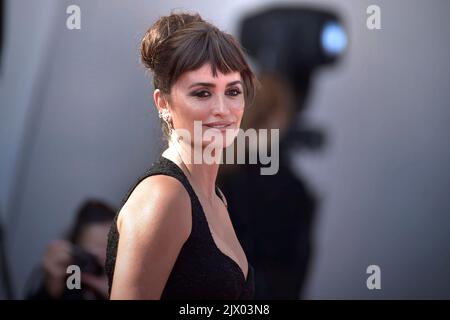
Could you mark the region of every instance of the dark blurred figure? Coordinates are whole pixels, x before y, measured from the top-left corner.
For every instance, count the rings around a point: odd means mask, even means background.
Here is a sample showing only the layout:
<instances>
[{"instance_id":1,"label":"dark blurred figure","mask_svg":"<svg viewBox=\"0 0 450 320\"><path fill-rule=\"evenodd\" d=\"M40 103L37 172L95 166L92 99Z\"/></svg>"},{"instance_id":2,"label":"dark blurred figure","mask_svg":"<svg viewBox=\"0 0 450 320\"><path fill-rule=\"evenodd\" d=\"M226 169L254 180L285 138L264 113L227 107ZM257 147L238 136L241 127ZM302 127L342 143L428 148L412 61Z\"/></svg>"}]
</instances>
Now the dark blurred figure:
<instances>
[{"instance_id":1,"label":"dark blurred figure","mask_svg":"<svg viewBox=\"0 0 450 320\"><path fill-rule=\"evenodd\" d=\"M89 200L82 205L78 211L75 222L66 240L54 240L47 248L42 261L41 270L43 273L43 278L38 289L28 294L28 299L63 300L88 300L107 299L108 287L104 267L107 240L107 236L112 222L116 214L114 209L102 202L95 200ZM66 283L66 279L71 274L66 273L68 265L76 265L80 267L81 273L81 289L76 289L68 290ZM31 281L36 281L34 272Z\"/></svg>"},{"instance_id":2,"label":"dark blurred figure","mask_svg":"<svg viewBox=\"0 0 450 320\"><path fill-rule=\"evenodd\" d=\"M311 253L311 231L316 205L315 197L302 178L295 175L291 167L289 151L292 146L288 141L289 133L293 124L295 112L293 96L288 84L274 74L259 75L262 89L256 98L255 103L244 117L241 128L269 129L276 128L280 129L279 171L274 175L260 175L261 164L226 165L221 168L219 183L227 197L229 211L237 234L255 269L255 299L298 299L306 275Z\"/></svg>"},{"instance_id":3,"label":"dark blurred figure","mask_svg":"<svg viewBox=\"0 0 450 320\"><path fill-rule=\"evenodd\" d=\"M292 153L304 149L319 150L324 144L324 132L308 126L303 118L303 113L306 109L312 75L318 67L336 61L346 39L337 17L332 13L311 9L283 7L269 9L245 18L242 23L241 36L242 44L259 68L260 89L253 106L245 110L241 127L245 130L249 128L260 129L280 129L279 160L279 172L274 175L260 175L260 164L221 165L219 183L227 197L230 214L237 234L255 269L256 292L255 299L297 299L301 297L312 253L312 230L318 203L316 197L302 177L292 169Z\"/></svg>"}]
</instances>

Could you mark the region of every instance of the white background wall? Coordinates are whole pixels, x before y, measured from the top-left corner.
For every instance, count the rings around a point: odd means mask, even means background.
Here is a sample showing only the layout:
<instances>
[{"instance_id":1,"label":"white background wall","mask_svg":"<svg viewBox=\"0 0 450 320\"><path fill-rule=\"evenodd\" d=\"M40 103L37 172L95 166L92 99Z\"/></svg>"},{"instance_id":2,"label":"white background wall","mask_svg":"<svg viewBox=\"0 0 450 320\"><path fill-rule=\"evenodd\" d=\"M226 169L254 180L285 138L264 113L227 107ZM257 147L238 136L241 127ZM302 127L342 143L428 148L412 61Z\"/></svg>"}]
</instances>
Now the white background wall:
<instances>
[{"instance_id":1,"label":"white background wall","mask_svg":"<svg viewBox=\"0 0 450 320\"><path fill-rule=\"evenodd\" d=\"M322 198L316 226L315 253L305 298L450 298L450 201L447 193L450 188L449 103L450 46L446 38L450 25L448 1L348 1L314 1L338 10L345 20L351 39L348 54L340 65L320 72L315 79L309 114L310 120L328 129L329 143L321 153L297 155L297 170L306 176ZM60 235L71 223L75 208L87 197L100 197L117 206L132 181L156 158L160 142L160 130L151 100L152 86L138 62L139 39L156 18L174 8L196 11L222 28L235 33L240 17L254 8L273 1L249 1L243 7L241 1L190 1L188 6L184 1L118 1L31 1L7 1L6 40L0 82L0 203L7 214L8 249L14 287L17 295L22 296L27 276L39 260L47 243ZM366 289L366 267L371 264L381 265L383 290L374 292ZM70 4L79 4L82 12L82 30L67 31L65 9ZM370 31L365 27L368 4L378 4L382 11L382 30Z\"/></svg>"}]
</instances>

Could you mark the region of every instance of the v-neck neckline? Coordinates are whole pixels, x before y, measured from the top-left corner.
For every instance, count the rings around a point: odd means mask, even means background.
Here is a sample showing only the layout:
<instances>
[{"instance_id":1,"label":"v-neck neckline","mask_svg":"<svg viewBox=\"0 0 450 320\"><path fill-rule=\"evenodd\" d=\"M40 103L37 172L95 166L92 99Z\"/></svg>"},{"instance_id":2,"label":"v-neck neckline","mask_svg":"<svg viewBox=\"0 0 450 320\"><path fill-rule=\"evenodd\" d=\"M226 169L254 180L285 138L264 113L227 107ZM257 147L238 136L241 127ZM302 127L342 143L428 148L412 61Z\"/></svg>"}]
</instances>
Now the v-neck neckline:
<instances>
[{"instance_id":1,"label":"v-neck neckline","mask_svg":"<svg viewBox=\"0 0 450 320\"><path fill-rule=\"evenodd\" d=\"M226 259L238 270L238 272L242 278L244 283L247 284L249 280L250 276L251 268L252 268L247 259L247 275L245 275L240 265L232 258L221 250L218 246L213 236L202 205L196 193L184 172L176 163L169 159L161 155L159 159L171 164L183 175L193 192L200 206L202 213L207 225L208 233L213 244L215 249ZM218 192L218 188L216 184L215 190L217 195L222 199Z\"/></svg>"}]
</instances>

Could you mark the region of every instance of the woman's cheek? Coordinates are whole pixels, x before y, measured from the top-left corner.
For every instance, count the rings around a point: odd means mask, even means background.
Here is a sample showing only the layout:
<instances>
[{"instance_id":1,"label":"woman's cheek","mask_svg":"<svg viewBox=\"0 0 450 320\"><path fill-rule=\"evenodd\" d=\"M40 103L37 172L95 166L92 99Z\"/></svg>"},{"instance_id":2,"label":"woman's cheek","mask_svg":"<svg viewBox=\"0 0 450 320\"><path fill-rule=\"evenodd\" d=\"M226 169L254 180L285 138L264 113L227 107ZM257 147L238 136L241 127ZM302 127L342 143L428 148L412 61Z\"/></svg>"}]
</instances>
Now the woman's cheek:
<instances>
[{"instance_id":1,"label":"woman's cheek","mask_svg":"<svg viewBox=\"0 0 450 320\"><path fill-rule=\"evenodd\" d=\"M202 121L206 120L209 114L210 107L209 106L204 104L205 103L199 103L194 106L196 107L192 107L191 111L191 115L193 119L193 121L197 120L198 121Z\"/></svg>"},{"instance_id":2,"label":"woman's cheek","mask_svg":"<svg viewBox=\"0 0 450 320\"><path fill-rule=\"evenodd\" d=\"M244 113L244 109L243 106L240 106L240 107L233 109L235 110L235 114L239 121L240 122L242 118Z\"/></svg>"}]
</instances>

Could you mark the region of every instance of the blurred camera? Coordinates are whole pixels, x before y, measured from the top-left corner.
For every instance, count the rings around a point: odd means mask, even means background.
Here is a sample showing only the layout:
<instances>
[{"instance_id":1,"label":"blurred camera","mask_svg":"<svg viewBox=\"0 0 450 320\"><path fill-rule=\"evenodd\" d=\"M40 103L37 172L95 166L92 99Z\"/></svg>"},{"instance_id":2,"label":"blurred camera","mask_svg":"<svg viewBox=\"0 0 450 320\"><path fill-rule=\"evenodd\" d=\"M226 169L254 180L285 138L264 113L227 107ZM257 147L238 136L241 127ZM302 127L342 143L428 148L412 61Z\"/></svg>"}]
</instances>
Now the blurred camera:
<instances>
[{"instance_id":1,"label":"blurred camera","mask_svg":"<svg viewBox=\"0 0 450 320\"><path fill-rule=\"evenodd\" d=\"M89 273L98 276L102 275L104 272L104 268L99 262L96 256L80 247L81 246L73 245L72 244L71 253L73 260L73 264L78 265L82 273Z\"/></svg>"}]
</instances>

